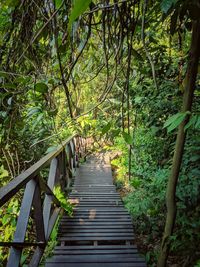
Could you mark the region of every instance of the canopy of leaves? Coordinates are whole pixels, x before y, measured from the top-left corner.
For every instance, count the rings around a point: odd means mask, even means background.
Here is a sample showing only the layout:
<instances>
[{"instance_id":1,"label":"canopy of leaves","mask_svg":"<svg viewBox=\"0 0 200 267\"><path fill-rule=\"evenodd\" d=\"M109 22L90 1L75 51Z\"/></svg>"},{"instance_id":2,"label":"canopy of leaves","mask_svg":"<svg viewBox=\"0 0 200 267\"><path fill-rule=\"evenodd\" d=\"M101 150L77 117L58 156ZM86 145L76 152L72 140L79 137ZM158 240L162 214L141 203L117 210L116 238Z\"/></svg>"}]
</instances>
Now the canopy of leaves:
<instances>
[{"instance_id":1,"label":"canopy of leaves","mask_svg":"<svg viewBox=\"0 0 200 267\"><path fill-rule=\"evenodd\" d=\"M181 255L180 267L186 258L190 267L197 260L199 251L199 196L200 184L199 179L200 141L199 137L200 123L199 75L196 83L198 88L195 92L192 114L181 113L180 108L185 87L185 78L192 25L200 16L199 1L188 0L118 1L108 0L104 1L78 0L40 0L28 1L8 0L0 2L0 94L0 152L0 185L4 185L10 180L35 162L46 152L52 151L62 140L74 132L93 138L96 149L103 144L108 148L121 151L121 156L115 160L115 166L119 167L117 171L118 185L124 184L129 187L126 204L133 217L138 230L138 236L143 236L142 240L149 263L156 263L157 243L160 239L164 223L166 182L171 163L176 131L181 122L187 117L188 122L185 128L188 132L182 170L177 190L178 210L172 249L173 254ZM10 240L9 230L14 227L15 221L13 216L19 209L18 199L11 210L10 206L3 210L1 222L6 228L6 241ZM5 265L7 252L0 249L0 260ZM129 171L131 180L127 181ZM128 163L131 154L132 161ZM174 264L173 259L169 266Z\"/></svg>"}]
</instances>

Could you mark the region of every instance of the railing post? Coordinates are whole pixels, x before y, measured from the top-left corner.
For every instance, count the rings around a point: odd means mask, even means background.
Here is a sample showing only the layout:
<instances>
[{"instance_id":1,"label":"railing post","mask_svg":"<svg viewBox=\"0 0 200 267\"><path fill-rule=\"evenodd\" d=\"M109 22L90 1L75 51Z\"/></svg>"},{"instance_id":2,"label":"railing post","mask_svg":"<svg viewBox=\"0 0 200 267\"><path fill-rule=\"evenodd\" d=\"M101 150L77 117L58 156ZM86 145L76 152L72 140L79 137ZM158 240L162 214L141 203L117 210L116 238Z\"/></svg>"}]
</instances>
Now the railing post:
<instances>
[{"instance_id":1,"label":"railing post","mask_svg":"<svg viewBox=\"0 0 200 267\"><path fill-rule=\"evenodd\" d=\"M75 149L73 141L71 140L69 144L70 146L70 163L72 172L72 176L76 175L75 174L75 164L74 159L75 153Z\"/></svg>"},{"instance_id":2,"label":"railing post","mask_svg":"<svg viewBox=\"0 0 200 267\"><path fill-rule=\"evenodd\" d=\"M44 227L45 235L45 239L47 240L48 229L49 225L49 220L50 216L51 208L52 201L51 196L46 195L45 198L43 208ZM50 167L50 168L47 185L48 185L52 191L55 184L56 176L57 172L58 162L57 158L52 159Z\"/></svg>"},{"instance_id":3,"label":"railing post","mask_svg":"<svg viewBox=\"0 0 200 267\"><path fill-rule=\"evenodd\" d=\"M74 138L75 150L75 156L76 168L79 168L79 142L78 141L79 137L75 137L77 138Z\"/></svg>"},{"instance_id":4,"label":"railing post","mask_svg":"<svg viewBox=\"0 0 200 267\"><path fill-rule=\"evenodd\" d=\"M26 229L27 231L27 226L31 209L34 196L36 187L36 181L32 180L27 183L24 194L22 202L19 216L17 222L16 230L14 236L14 242L18 242L23 243L25 239ZM20 263L21 254L22 252L22 248L19 248L11 247L10 252L9 258L7 263L7 267L18 267Z\"/></svg>"},{"instance_id":5,"label":"railing post","mask_svg":"<svg viewBox=\"0 0 200 267\"><path fill-rule=\"evenodd\" d=\"M59 161L60 177L60 182L62 190L63 190L66 188L64 187L68 187L69 181L69 176L67 172L67 156L64 148L63 150L59 156Z\"/></svg>"},{"instance_id":6,"label":"railing post","mask_svg":"<svg viewBox=\"0 0 200 267\"><path fill-rule=\"evenodd\" d=\"M33 203L34 212L33 214L35 222L36 228L36 238L38 242L42 242L44 243L46 242L45 237L44 221L43 216L42 207L41 192L39 183L37 182L36 188L34 196Z\"/></svg>"},{"instance_id":7,"label":"railing post","mask_svg":"<svg viewBox=\"0 0 200 267\"><path fill-rule=\"evenodd\" d=\"M37 184L33 201L34 212L34 216L36 227L36 237L38 242L40 243L40 242L44 243L44 247L40 248L38 245L33 255L29 264L29 267L37 267L43 254L46 243L45 236L44 222L42 209L41 192L40 187L38 182Z\"/></svg>"},{"instance_id":8,"label":"railing post","mask_svg":"<svg viewBox=\"0 0 200 267\"><path fill-rule=\"evenodd\" d=\"M63 190L66 185L69 187L71 178L74 176L75 170L78 164L77 155L77 151L84 150L84 146L80 146L80 138L75 139L75 135L73 138L69 138L59 146L57 150L49 153L28 169L17 177L12 180L8 185L0 189L0 205L4 205L7 201L26 185L17 222L17 224L13 242L3 242L5 246L11 246L10 253L7 264L7 267L17 267L20 265L20 261L23 248L32 246L37 247L29 263L29 267L34 267L38 266L46 245L48 241L53 228L61 209L59 200L56 197L53 192L53 188L57 183L61 183ZM29 219L32 214L32 206L36 232L36 242L25 242L25 238ZM50 168L47 184L40 175L40 171L49 164L50 162ZM42 205L41 191L46 193L42 208Z\"/></svg>"}]
</instances>

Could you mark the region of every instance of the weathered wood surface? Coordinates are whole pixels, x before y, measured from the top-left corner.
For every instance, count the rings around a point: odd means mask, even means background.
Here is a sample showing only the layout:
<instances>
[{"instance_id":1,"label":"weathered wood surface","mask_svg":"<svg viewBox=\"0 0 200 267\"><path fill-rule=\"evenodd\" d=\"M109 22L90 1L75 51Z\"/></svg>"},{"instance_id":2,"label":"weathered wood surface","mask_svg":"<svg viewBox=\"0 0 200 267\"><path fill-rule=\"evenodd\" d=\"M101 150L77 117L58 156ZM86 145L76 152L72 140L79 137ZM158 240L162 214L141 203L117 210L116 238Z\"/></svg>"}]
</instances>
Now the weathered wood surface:
<instances>
[{"instance_id":1,"label":"weathered wood surface","mask_svg":"<svg viewBox=\"0 0 200 267\"><path fill-rule=\"evenodd\" d=\"M73 218L71 218L66 215L63 216L60 223L58 237L58 246L55 247L53 257L46 260L46 267L87 267L146 267L144 259L139 256L136 246L134 244L134 237L131 219L127 211L126 211L113 183L111 168L108 160L102 155L99 157L93 157L86 163L79 167L70 195L70 199L78 203L75 210Z\"/></svg>"},{"instance_id":2,"label":"weathered wood surface","mask_svg":"<svg viewBox=\"0 0 200 267\"><path fill-rule=\"evenodd\" d=\"M21 255L23 254L23 248L33 246L34 248L32 258L28 258L30 267L36 267L39 263L54 226L56 222L61 209L60 202L54 194L53 190L55 186L60 186L62 190L70 185L70 181L78 163L78 159L84 157L85 146L82 145L87 142L77 135L73 135L59 145L56 150L45 156L21 174L13 179L6 185L0 189L0 207L10 200L18 191L25 187L25 190L20 191L24 194L18 218L13 242L0 242L0 246L6 247L10 247L10 251L7 263L7 267L15 267L20 266ZM26 234L30 218L33 219L35 234L35 241L31 242L25 241ZM40 171L45 167L45 168L50 164L49 176L46 184L46 179L40 175Z\"/></svg>"},{"instance_id":3,"label":"weathered wood surface","mask_svg":"<svg viewBox=\"0 0 200 267\"><path fill-rule=\"evenodd\" d=\"M75 137L76 135L70 137L60 145L58 147L54 152L49 153L21 174L9 182L8 185L4 186L5 187L0 188L0 206L4 205L8 200L12 197L22 188L31 180L37 175L38 175L40 171L50 163L52 159L53 159L61 153L66 145L71 141L71 139Z\"/></svg>"}]
</instances>

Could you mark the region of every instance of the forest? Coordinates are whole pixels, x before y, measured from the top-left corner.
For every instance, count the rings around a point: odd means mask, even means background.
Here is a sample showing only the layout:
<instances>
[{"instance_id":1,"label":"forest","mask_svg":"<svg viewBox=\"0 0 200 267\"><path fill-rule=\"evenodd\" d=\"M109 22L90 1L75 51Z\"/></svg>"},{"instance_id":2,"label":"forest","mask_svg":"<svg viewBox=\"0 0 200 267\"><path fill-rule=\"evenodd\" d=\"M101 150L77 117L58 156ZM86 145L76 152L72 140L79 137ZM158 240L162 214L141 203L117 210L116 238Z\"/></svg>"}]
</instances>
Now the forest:
<instances>
[{"instance_id":1,"label":"forest","mask_svg":"<svg viewBox=\"0 0 200 267\"><path fill-rule=\"evenodd\" d=\"M116 186L122 197L125 206L131 215L135 234L136 243L148 266L193 267L200 267L200 67L199 63L200 53L200 0L31 0L0 0L0 7L0 151L0 187L3 187L45 155L55 150L62 141L74 134L93 140L89 149L92 153L107 151L114 155L111 162ZM7 203L0 208L0 243L12 241L19 213L22 196L21 190ZM8 248L0 245L0 266L7 266ZM44 257L50 254L56 242L56 227L45 252ZM21 266L25 266L30 251L26 247L21 259ZM32 226L27 229L31 236Z\"/></svg>"}]
</instances>

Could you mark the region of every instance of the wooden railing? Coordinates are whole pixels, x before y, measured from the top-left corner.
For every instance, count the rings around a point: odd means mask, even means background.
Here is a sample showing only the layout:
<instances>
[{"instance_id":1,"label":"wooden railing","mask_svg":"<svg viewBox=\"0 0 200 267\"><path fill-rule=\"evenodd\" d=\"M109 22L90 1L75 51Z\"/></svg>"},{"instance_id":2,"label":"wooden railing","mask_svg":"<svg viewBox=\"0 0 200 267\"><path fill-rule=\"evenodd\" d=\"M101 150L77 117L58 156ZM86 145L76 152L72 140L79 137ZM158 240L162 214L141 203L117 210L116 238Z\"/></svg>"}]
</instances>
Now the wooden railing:
<instances>
[{"instance_id":1,"label":"wooden railing","mask_svg":"<svg viewBox=\"0 0 200 267\"><path fill-rule=\"evenodd\" d=\"M0 246L10 247L9 257L7 263L7 267L15 267L19 266L23 248L30 247L34 247L35 249L33 254L29 262L29 266L36 267L39 263L43 254L48 241L59 214L61 210L60 203L53 192L54 187L60 185L62 190L69 188L73 175L78 164L78 160L80 157L84 157L86 150L86 143L84 139L75 135L69 138L65 141L54 151L48 154L42 158L36 163L5 186L0 189L0 207L10 200L20 190L25 187L19 215L18 218L15 232L13 242L0 242ZM34 224L35 222L36 241L32 242L26 242L25 240L29 219L33 214ZM47 182L40 174L40 172L49 165L49 173Z\"/></svg>"}]
</instances>

